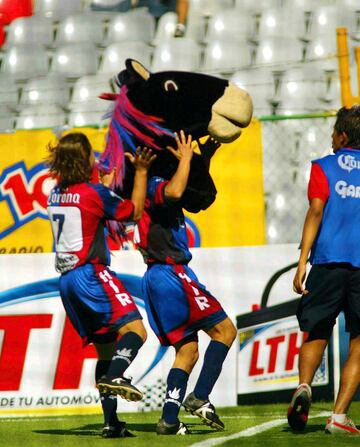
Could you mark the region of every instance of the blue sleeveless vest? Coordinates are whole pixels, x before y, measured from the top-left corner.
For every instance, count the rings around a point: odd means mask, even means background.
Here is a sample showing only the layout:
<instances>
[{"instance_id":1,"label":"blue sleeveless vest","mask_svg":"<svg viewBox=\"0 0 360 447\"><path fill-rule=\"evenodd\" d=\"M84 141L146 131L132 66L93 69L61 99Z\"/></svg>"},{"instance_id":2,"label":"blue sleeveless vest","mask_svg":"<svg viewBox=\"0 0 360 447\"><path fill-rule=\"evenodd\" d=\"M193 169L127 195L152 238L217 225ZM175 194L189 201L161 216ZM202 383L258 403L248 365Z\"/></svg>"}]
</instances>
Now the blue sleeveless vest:
<instances>
[{"instance_id":1,"label":"blue sleeveless vest","mask_svg":"<svg viewBox=\"0 0 360 447\"><path fill-rule=\"evenodd\" d=\"M360 267L360 150L342 148L333 155L326 156L312 162L319 164L327 178L330 192L328 200L324 208L323 219L316 239L312 248L310 259L311 264L337 263L340 262L349 263L356 267Z\"/></svg>"}]
</instances>

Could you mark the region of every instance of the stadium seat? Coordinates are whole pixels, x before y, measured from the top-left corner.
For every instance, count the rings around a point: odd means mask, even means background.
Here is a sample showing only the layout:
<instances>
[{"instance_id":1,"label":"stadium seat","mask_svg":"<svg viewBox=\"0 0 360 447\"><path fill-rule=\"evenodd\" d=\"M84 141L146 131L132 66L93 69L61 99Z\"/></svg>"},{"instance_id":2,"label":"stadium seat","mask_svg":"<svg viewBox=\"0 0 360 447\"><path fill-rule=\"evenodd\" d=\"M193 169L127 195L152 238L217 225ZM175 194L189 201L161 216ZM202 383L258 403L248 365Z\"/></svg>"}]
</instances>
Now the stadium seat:
<instances>
[{"instance_id":1,"label":"stadium seat","mask_svg":"<svg viewBox=\"0 0 360 447\"><path fill-rule=\"evenodd\" d=\"M15 115L12 115L8 109L6 108L3 109L1 105L0 108L0 133L11 132L14 130L15 119Z\"/></svg>"},{"instance_id":2,"label":"stadium seat","mask_svg":"<svg viewBox=\"0 0 360 447\"><path fill-rule=\"evenodd\" d=\"M268 9L263 12L259 20L257 35L258 39L275 36L300 38L305 36L306 32L306 25L304 12L292 8L284 8Z\"/></svg>"},{"instance_id":3,"label":"stadium seat","mask_svg":"<svg viewBox=\"0 0 360 447\"><path fill-rule=\"evenodd\" d=\"M97 102L99 94L106 92L111 92L111 88L108 75L91 75L87 76L84 76L80 78L75 82L71 98L70 108L80 103L91 102ZM107 101L101 100L101 104L105 105L103 106L104 111L107 107Z\"/></svg>"},{"instance_id":4,"label":"stadium seat","mask_svg":"<svg viewBox=\"0 0 360 447\"><path fill-rule=\"evenodd\" d=\"M48 71L48 57L46 51L42 46L33 44L34 45L21 45L9 47L3 57L1 68L1 73L7 73L17 80L24 80L32 77L45 75Z\"/></svg>"},{"instance_id":5,"label":"stadium seat","mask_svg":"<svg viewBox=\"0 0 360 447\"><path fill-rule=\"evenodd\" d=\"M254 116L271 115L273 110L272 102L275 95L275 82L274 75L271 70L264 68L260 69L251 69L247 69L235 72L229 80L239 87L245 89L250 95L253 102L254 112Z\"/></svg>"},{"instance_id":6,"label":"stadium seat","mask_svg":"<svg viewBox=\"0 0 360 447\"><path fill-rule=\"evenodd\" d=\"M190 0L189 15L191 15L195 10L200 11L203 16L211 16L215 14L228 8L232 8L233 4L233 0Z\"/></svg>"},{"instance_id":7,"label":"stadium seat","mask_svg":"<svg viewBox=\"0 0 360 447\"><path fill-rule=\"evenodd\" d=\"M82 8L82 0L35 0L35 15L42 16L50 18L54 20L61 20L69 15L81 12Z\"/></svg>"},{"instance_id":8,"label":"stadium seat","mask_svg":"<svg viewBox=\"0 0 360 447\"><path fill-rule=\"evenodd\" d=\"M278 91L275 100L278 104L276 111L279 114L284 115L301 114L321 111L324 107L321 96L324 89L325 81L320 71L314 70L311 77L301 68L294 68L286 70L282 77L279 90Z\"/></svg>"},{"instance_id":9,"label":"stadium seat","mask_svg":"<svg viewBox=\"0 0 360 447\"><path fill-rule=\"evenodd\" d=\"M6 106L11 109L15 110L18 103L18 89L14 81L13 77L9 75L1 74L0 77L0 107Z\"/></svg>"},{"instance_id":10,"label":"stadium seat","mask_svg":"<svg viewBox=\"0 0 360 447\"><path fill-rule=\"evenodd\" d=\"M262 13L268 9L278 7L278 0L255 0L257 1L251 0L235 0L235 4L236 8L239 8L244 10L245 11L250 11L256 13Z\"/></svg>"},{"instance_id":11,"label":"stadium seat","mask_svg":"<svg viewBox=\"0 0 360 447\"><path fill-rule=\"evenodd\" d=\"M256 50L256 64L268 64L278 68L279 69L285 69L289 63L300 63L303 59L303 43L298 39L289 37L285 39L279 36L277 37L272 37L261 39Z\"/></svg>"},{"instance_id":12,"label":"stadium seat","mask_svg":"<svg viewBox=\"0 0 360 447\"><path fill-rule=\"evenodd\" d=\"M51 46L54 35L54 30L52 21L46 18L34 16L32 17L25 17L16 19L9 25L6 40L6 46L29 44L37 44L47 46Z\"/></svg>"},{"instance_id":13,"label":"stadium seat","mask_svg":"<svg viewBox=\"0 0 360 447\"><path fill-rule=\"evenodd\" d=\"M217 40L219 41L211 42L206 46L204 54L204 60L201 69L206 72L231 73L239 69L239 68L248 66L252 63L251 54L251 48L250 44L233 41L223 40L225 41Z\"/></svg>"},{"instance_id":14,"label":"stadium seat","mask_svg":"<svg viewBox=\"0 0 360 447\"><path fill-rule=\"evenodd\" d=\"M119 42L110 45L104 50L98 73L99 74L108 74L112 76L116 75L121 70L125 68L125 60L128 58L132 58L137 60L147 67L150 67L151 48L143 42Z\"/></svg>"},{"instance_id":15,"label":"stadium seat","mask_svg":"<svg viewBox=\"0 0 360 447\"><path fill-rule=\"evenodd\" d=\"M245 41L253 35L255 23L252 16L239 9L232 8L213 15L209 20L205 41L208 42L214 41L219 39L223 40L227 39L228 40Z\"/></svg>"},{"instance_id":16,"label":"stadium seat","mask_svg":"<svg viewBox=\"0 0 360 447\"><path fill-rule=\"evenodd\" d=\"M51 69L51 72L60 73L69 78L73 78L96 73L98 62L97 50L94 44L90 42L83 42L81 43L64 45L56 49L54 53Z\"/></svg>"},{"instance_id":17,"label":"stadium seat","mask_svg":"<svg viewBox=\"0 0 360 447\"><path fill-rule=\"evenodd\" d=\"M355 32L357 28L356 23L356 15L348 9L344 8L344 5L333 5L329 6L321 6L313 10L308 33L310 38L315 38L321 35L331 36L336 35L336 27L346 27L350 33Z\"/></svg>"},{"instance_id":18,"label":"stadium seat","mask_svg":"<svg viewBox=\"0 0 360 447\"><path fill-rule=\"evenodd\" d=\"M16 129L24 129L47 128L60 127L65 125L66 119L66 115L62 108L56 105L52 104L47 105L43 104L39 105L26 107L20 111L19 115L16 121Z\"/></svg>"},{"instance_id":19,"label":"stadium seat","mask_svg":"<svg viewBox=\"0 0 360 447\"><path fill-rule=\"evenodd\" d=\"M305 62L311 63L310 67L314 66L319 68L323 70L330 70L335 71L338 69L337 48L336 34L334 33L331 35L320 35L315 38L307 45L306 50Z\"/></svg>"},{"instance_id":20,"label":"stadium seat","mask_svg":"<svg viewBox=\"0 0 360 447\"><path fill-rule=\"evenodd\" d=\"M64 107L68 105L70 93L70 89L66 81L64 76L56 74L51 74L45 77L42 77L29 80L23 87L20 102L21 105L54 104Z\"/></svg>"},{"instance_id":21,"label":"stadium seat","mask_svg":"<svg viewBox=\"0 0 360 447\"><path fill-rule=\"evenodd\" d=\"M70 127L94 126L107 126L109 119L104 118L104 105L105 101L99 99L95 102L89 102L83 103L78 104L72 108L68 115L68 123Z\"/></svg>"},{"instance_id":22,"label":"stadium seat","mask_svg":"<svg viewBox=\"0 0 360 447\"><path fill-rule=\"evenodd\" d=\"M107 45L115 42L134 41L141 41L147 43L151 43L154 37L155 27L155 20L149 13L141 8L138 10L135 9L126 13L117 14L109 23L108 34L106 39Z\"/></svg>"},{"instance_id":23,"label":"stadium seat","mask_svg":"<svg viewBox=\"0 0 360 447\"><path fill-rule=\"evenodd\" d=\"M207 22L208 18L204 16L200 10L189 11L187 18L185 36L194 40L200 43L204 41L206 30Z\"/></svg>"},{"instance_id":24,"label":"stadium seat","mask_svg":"<svg viewBox=\"0 0 360 447\"><path fill-rule=\"evenodd\" d=\"M178 70L189 71L196 71L200 69L201 48L194 40L186 38L172 38L162 44L158 44L153 53L152 67L152 71Z\"/></svg>"},{"instance_id":25,"label":"stadium seat","mask_svg":"<svg viewBox=\"0 0 360 447\"><path fill-rule=\"evenodd\" d=\"M174 36L175 27L177 23L177 16L175 12L167 12L161 16L156 27L153 43L155 45L162 43L166 40L170 39Z\"/></svg>"},{"instance_id":26,"label":"stadium seat","mask_svg":"<svg viewBox=\"0 0 360 447\"><path fill-rule=\"evenodd\" d=\"M85 13L69 16L59 23L55 41L55 45L59 45L83 42L92 42L98 45L102 44L104 37L104 31L103 18L95 13L90 13Z\"/></svg>"}]
</instances>

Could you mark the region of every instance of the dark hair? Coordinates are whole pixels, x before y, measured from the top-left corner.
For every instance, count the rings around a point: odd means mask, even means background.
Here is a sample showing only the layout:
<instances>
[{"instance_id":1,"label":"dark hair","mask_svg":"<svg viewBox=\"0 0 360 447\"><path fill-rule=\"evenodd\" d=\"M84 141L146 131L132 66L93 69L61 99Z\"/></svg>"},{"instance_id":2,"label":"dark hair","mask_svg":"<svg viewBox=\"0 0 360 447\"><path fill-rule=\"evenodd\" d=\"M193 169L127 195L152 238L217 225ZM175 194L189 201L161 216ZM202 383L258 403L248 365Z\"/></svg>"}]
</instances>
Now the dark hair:
<instances>
[{"instance_id":1,"label":"dark hair","mask_svg":"<svg viewBox=\"0 0 360 447\"><path fill-rule=\"evenodd\" d=\"M91 179L92 171L92 167L90 161L90 157L92 150L90 143L86 135L79 133L70 133L59 140L58 144L54 146L48 145L49 156L46 161L50 172L53 176L58 178L58 182L60 189L64 189L70 185L89 181Z\"/></svg>"},{"instance_id":2,"label":"dark hair","mask_svg":"<svg viewBox=\"0 0 360 447\"><path fill-rule=\"evenodd\" d=\"M334 128L337 133L344 133L348 136L348 141L347 146L350 147L360 149L360 104L356 104L349 108L343 107L338 110L337 114L337 118L335 123Z\"/></svg>"}]
</instances>

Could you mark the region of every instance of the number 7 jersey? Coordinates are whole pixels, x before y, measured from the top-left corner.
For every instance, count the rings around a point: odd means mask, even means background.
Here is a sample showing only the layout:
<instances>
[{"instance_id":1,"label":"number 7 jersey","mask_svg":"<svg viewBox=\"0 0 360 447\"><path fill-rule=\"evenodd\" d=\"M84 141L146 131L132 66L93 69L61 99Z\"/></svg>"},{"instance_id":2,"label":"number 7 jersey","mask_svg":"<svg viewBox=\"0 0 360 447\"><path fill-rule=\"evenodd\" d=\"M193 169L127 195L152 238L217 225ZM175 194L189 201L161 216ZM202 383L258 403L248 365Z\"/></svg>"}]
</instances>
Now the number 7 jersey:
<instances>
[{"instance_id":1,"label":"number 7 jersey","mask_svg":"<svg viewBox=\"0 0 360 447\"><path fill-rule=\"evenodd\" d=\"M70 186L62 191L56 186L49 195L47 209L54 238L56 256L55 267L58 272L64 273L86 263L110 265L110 255L105 236L105 220L130 221L133 214L134 206L131 200L124 200L102 184L80 183Z\"/></svg>"}]
</instances>

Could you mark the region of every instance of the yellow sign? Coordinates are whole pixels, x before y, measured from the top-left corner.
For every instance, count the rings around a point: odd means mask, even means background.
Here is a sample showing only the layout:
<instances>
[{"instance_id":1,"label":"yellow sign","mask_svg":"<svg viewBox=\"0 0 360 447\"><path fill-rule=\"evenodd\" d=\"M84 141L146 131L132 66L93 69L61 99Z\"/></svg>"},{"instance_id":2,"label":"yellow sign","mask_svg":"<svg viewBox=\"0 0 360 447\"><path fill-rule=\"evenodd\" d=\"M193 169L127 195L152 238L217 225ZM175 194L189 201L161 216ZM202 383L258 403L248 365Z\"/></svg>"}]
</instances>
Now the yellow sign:
<instances>
[{"instance_id":1,"label":"yellow sign","mask_svg":"<svg viewBox=\"0 0 360 447\"><path fill-rule=\"evenodd\" d=\"M190 239L193 245L205 247L256 245L265 243L265 222L262 168L261 127L259 121L253 121L249 128L245 129L240 139L233 143L221 147L212 158L210 170L218 190L217 198L214 204L207 210L198 214L187 214ZM50 252L53 248L52 236L46 210L47 195L53 184L47 173L47 169L44 163L47 154L46 150L47 144L56 142L56 137L51 130L30 130L16 132L12 134L0 134L0 254L15 253ZM107 129L82 128L81 131L87 135L94 149L101 153L104 147Z\"/></svg>"},{"instance_id":2,"label":"yellow sign","mask_svg":"<svg viewBox=\"0 0 360 447\"><path fill-rule=\"evenodd\" d=\"M197 214L186 213L199 230L200 243L201 247L223 247L265 244L265 213L262 164L261 123L254 119L248 128L244 129L240 138L231 144L222 145L217 151L211 160L210 171L218 192L216 200L208 209Z\"/></svg>"}]
</instances>

